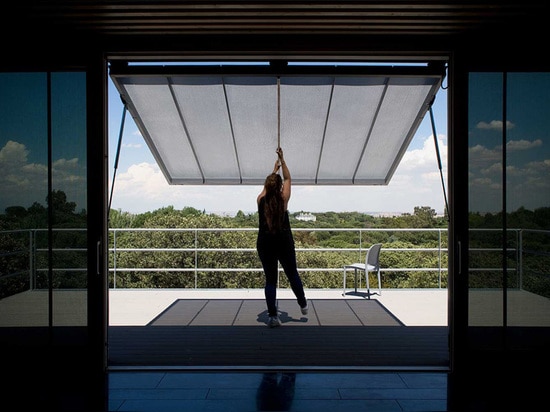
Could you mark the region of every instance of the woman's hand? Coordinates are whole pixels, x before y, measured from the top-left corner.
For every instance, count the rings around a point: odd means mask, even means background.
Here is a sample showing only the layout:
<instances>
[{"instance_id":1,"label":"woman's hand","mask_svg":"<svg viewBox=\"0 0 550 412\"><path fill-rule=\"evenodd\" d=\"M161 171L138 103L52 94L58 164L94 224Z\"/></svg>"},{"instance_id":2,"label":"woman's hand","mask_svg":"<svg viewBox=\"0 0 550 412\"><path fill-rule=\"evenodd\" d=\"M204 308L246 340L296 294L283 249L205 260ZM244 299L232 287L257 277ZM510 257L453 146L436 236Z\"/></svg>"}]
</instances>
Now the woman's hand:
<instances>
[{"instance_id":1,"label":"woman's hand","mask_svg":"<svg viewBox=\"0 0 550 412\"><path fill-rule=\"evenodd\" d=\"M276 152L278 156L279 161L282 163L284 162L283 151L281 147L278 147L276 150Z\"/></svg>"}]
</instances>

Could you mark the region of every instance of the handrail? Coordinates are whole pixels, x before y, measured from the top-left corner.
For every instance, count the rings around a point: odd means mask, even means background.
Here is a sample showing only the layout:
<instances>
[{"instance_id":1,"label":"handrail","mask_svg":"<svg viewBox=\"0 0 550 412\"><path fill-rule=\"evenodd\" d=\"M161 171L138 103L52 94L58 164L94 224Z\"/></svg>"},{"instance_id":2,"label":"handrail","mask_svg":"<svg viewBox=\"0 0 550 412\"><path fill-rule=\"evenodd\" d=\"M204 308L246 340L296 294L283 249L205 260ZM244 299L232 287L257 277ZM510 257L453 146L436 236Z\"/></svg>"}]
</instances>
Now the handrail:
<instances>
[{"instance_id":1,"label":"handrail","mask_svg":"<svg viewBox=\"0 0 550 412\"><path fill-rule=\"evenodd\" d=\"M211 248L207 247L201 248L197 246L199 232L243 232L256 233L258 228L111 228L113 243L109 250L112 257L113 265L109 272L113 275L113 288L116 288L117 273L132 272L166 272L195 273L195 288L198 282L198 273L235 272L263 272L262 267L250 268L222 268L198 267L198 254L208 252L243 252L256 253L256 247L228 248ZM310 253L329 252L358 252L358 258L361 262L368 248L363 246L363 235L367 232L433 232L438 233L438 247L430 248L397 248L385 247L384 251L438 252L441 257L443 251L441 232L447 232L447 228L293 228L293 233L306 232L357 232L359 239L359 248L340 248L314 247L310 248L296 247L297 253L306 252ZM123 252L191 252L195 254L195 267L165 268L122 268L118 266L117 254ZM169 248L143 247L122 248L117 245L118 234L125 232L160 232L186 232L194 234L194 247ZM439 273L438 282L440 288L442 274L449 269L442 266L442 259L439 257L437 267L405 268L381 268L381 272L408 272L419 271ZM300 272L335 272L342 271L341 267L324 268L310 267L299 267Z\"/></svg>"},{"instance_id":2,"label":"handrail","mask_svg":"<svg viewBox=\"0 0 550 412\"><path fill-rule=\"evenodd\" d=\"M195 287L197 287L197 274L205 272L262 272L262 267L246 268L232 267L228 268L210 267L199 267L199 253L216 253L237 252L256 253L255 247L199 247L199 234L203 232L257 232L257 228L112 228L108 231L112 235L109 250L110 258L109 272L113 275L114 283L112 287L116 287L116 273L133 272L195 272ZM368 248L364 247L366 234L378 232L437 232L437 247L417 248L404 248L390 247L391 243L382 251L391 252L438 253L436 267L382 267L381 272L413 272L418 271L439 273L439 287L441 287L442 274L449 270L444 263L444 255L448 252L443 243L447 228L294 228L293 232L356 232L358 237L358 247L345 248L331 247L300 247L295 250L299 253L342 252L357 252L359 261L361 261ZM177 252L194 253L194 267L161 268L163 267L144 268L120 267L117 255L123 252ZM191 232L194 237L191 247L138 247L122 248L118 242L119 235L125 232ZM0 231L0 235L11 235L28 232L28 248L0 251L0 258L8 258L29 253L28 268L14 267L11 273L0 273L2 278L20 275L28 270L32 289L38 272L48 271L47 268L37 267L36 255L49 252L47 248L37 248L37 233L47 229ZM522 261L524 253L532 253L525 249L523 243L523 234L530 233L550 234L548 230L520 229L508 229L516 234L516 247L507 250L516 254L516 267L509 267L508 271L517 271L520 288L523 272ZM55 253L78 252L87 253L86 247L52 248ZM324 268L300 267L300 271L307 272L319 271L330 272L342 271L341 267ZM53 271L66 272L85 272L87 267L56 267ZM501 247L470 248L470 252L503 252ZM503 270L498 267L469 267L470 272ZM53 232L85 231L85 228L54 228ZM469 229L478 232L499 232L499 229Z\"/></svg>"}]
</instances>

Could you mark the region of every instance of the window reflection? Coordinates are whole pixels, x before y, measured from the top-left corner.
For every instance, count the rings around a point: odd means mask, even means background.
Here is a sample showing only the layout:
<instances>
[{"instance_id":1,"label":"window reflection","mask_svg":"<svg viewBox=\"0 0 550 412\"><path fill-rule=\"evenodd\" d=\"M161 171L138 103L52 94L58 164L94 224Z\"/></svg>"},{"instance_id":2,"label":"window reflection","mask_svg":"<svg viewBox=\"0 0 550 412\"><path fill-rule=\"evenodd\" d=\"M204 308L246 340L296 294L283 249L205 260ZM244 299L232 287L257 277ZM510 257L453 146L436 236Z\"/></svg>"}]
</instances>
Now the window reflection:
<instances>
[{"instance_id":1,"label":"window reflection","mask_svg":"<svg viewBox=\"0 0 550 412\"><path fill-rule=\"evenodd\" d=\"M86 324L87 250L86 231L87 223L86 200L86 73L43 73L0 73L0 326L69 326Z\"/></svg>"},{"instance_id":2,"label":"window reflection","mask_svg":"<svg viewBox=\"0 0 550 412\"><path fill-rule=\"evenodd\" d=\"M550 326L550 279L546 269L550 261L550 137L550 73L472 73L470 77L469 126L469 225L470 232L469 268L469 321L471 326Z\"/></svg>"},{"instance_id":3,"label":"window reflection","mask_svg":"<svg viewBox=\"0 0 550 412\"><path fill-rule=\"evenodd\" d=\"M291 410L292 403L294 398L296 377L295 373L289 373L285 372L280 374L276 372L267 372L262 375L262 379L257 391L257 409L260 411L287 411Z\"/></svg>"}]
</instances>

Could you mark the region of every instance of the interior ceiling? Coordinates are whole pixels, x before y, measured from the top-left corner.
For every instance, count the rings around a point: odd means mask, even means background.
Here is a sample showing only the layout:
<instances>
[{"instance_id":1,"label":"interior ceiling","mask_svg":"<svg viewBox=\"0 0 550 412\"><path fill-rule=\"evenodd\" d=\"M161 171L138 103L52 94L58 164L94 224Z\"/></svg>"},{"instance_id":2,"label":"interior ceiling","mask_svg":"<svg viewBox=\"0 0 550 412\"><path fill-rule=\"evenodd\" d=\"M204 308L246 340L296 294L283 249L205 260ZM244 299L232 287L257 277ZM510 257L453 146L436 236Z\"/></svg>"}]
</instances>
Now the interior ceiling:
<instances>
[{"instance_id":1,"label":"interior ceiling","mask_svg":"<svg viewBox=\"0 0 550 412\"><path fill-rule=\"evenodd\" d=\"M423 35L432 36L459 35L483 29L486 33L496 26L516 28L521 25L528 28L530 19L543 17L548 10L546 2L538 0L441 0L399 1L377 0L362 1L356 0L325 0L321 1L281 0L272 1L260 0L198 0L192 1L170 0L56 0L47 1L20 0L8 3L3 9L3 25L29 33L33 27L47 26L49 30L66 32L91 33L104 36L169 36L186 34L257 33L291 34L296 33L356 33L370 35Z\"/></svg>"},{"instance_id":2,"label":"interior ceiling","mask_svg":"<svg viewBox=\"0 0 550 412\"><path fill-rule=\"evenodd\" d=\"M170 61L278 59L372 61L380 60L409 62L417 59L446 61L454 44L475 44L482 52L499 44L517 43L523 48L538 47L540 36L531 35L533 28L545 29L549 3L538 0L423 0L419 1L357 0L216 0L53 0L49 1L19 0L5 5L0 33L6 40L7 54L32 64L38 59L56 62L56 58L81 54L85 58L97 51L111 61ZM127 73L113 78L169 182L173 184L255 184L264 178L266 165L273 161L277 138L277 77L281 86L281 144L293 169L294 181L303 184L387 184L441 81L442 74L411 76L389 71L381 76L299 73L271 73L259 78L252 73L207 73L203 71L190 74L158 72L143 76ZM48 51L54 43L59 49L59 55L52 56ZM36 51L26 55L28 48Z\"/></svg>"},{"instance_id":3,"label":"interior ceiling","mask_svg":"<svg viewBox=\"0 0 550 412\"><path fill-rule=\"evenodd\" d=\"M292 172L293 185L387 185L441 85L444 73L444 65L431 65L404 67L288 66L278 69L271 66L139 66L115 65L111 71L111 77L165 176L169 184L263 184L266 175L272 170L276 157L275 151L280 143Z\"/></svg>"}]
</instances>

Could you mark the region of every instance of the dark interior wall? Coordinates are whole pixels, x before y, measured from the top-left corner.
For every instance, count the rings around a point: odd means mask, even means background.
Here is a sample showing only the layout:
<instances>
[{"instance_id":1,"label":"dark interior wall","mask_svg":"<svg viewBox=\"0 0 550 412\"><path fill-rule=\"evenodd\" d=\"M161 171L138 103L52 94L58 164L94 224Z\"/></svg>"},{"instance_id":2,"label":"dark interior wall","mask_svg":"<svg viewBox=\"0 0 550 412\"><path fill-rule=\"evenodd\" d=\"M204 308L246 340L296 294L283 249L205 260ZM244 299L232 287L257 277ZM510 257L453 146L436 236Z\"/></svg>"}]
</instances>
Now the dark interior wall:
<instances>
[{"instance_id":1,"label":"dark interior wall","mask_svg":"<svg viewBox=\"0 0 550 412\"><path fill-rule=\"evenodd\" d=\"M64 25L52 30L47 21L31 26L16 20L0 27L0 33L6 41L0 71L30 71L87 69L96 88L103 80L101 59L138 60L194 59L198 60L255 59L397 60L460 58L460 62L450 80L450 89L466 87L462 82L454 83L454 79L463 78L467 70L549 70L540 41L544 36L546 14L536 14L532 20L517 22L508 25L490 26L463 36L416 36L319 33L285 34L231 34L215 35L207 33L172 36L96 36L92 33L66 31ZM98 311L90 321L92 337L84 347L66 342L60 345L48 345L38 348L27 345L1 347L9 381L5 389L3 402L23 406L20 399L25 399L29 407L57 410L97 410L102 401L101 352L103 311L101 297L90 309ZM475 410L485 410L486 404L497 399L504 390L518 393L517 407L533 406L543 398L534 372L540 370L540 352L511 353L496 351L491 353L469 352L460 337L465 335L464 300L453 306L459 339L451 345L458 350L453 362L460 374L453 375L450 398ZM450 134L454 180L449 183L453 225L463 226L466 209L458 195L465 192L464 169L459 165L466 154L459 137L466 131L463 125L465 98L464 90L459 90L451 108ZM90 144L97 167L94 186L106 184L103 160L105 123L102 113L104 96L97 94L91 98L91 133L94 137ZM94 223L102 222L104 201L101 194L95 199ZM92 289L95 296L102 296L101 283L93 282ZM452 293L463 296L464 284L457 282ZM90 249L103 234L99 230L90 237ZM93 389L85 385L90 372L95 377ZM455 269L459 262L451 259L451 264Z\"/></svg>"}]
</instances>

